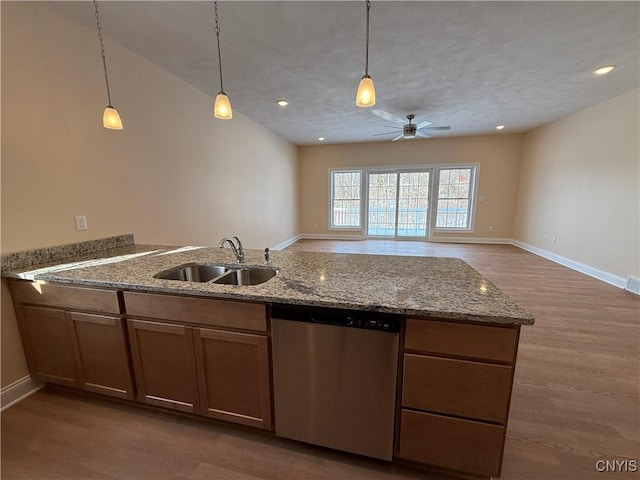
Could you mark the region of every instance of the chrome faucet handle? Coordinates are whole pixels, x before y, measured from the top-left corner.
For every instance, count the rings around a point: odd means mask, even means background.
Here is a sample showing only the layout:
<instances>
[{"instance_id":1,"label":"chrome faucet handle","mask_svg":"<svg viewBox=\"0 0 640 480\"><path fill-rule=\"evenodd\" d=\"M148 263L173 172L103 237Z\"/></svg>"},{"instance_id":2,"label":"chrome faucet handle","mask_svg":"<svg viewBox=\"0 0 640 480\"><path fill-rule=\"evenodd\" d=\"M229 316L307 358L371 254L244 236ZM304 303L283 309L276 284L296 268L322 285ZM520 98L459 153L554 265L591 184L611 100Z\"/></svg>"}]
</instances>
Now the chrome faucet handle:
<instances>
[{"instance_id":1,"label":"chrome faucet handle","mask_svg":"<svg viewBox=\"0 0 640 480\"><path fill-rule=\"evenodd\" d=\"M244 249L242 243L238 237L234 235L233 239L237 242L238 262L240 263L244 262Z\"/></svg>"},{"instance_id":2,"label":"chrome faucet handle","mask_svg":"<svg viewBox=\"0 0 640 480\"><path fill-rule=\"evenodd\" d=\"M265 263L269 263L270 261L270 251L268 247L264 249L264 255Z\"/></svg>"},{"instance_id":3,"label":"chrome faucet handle","mask_svg":"<svg viewBox=\"0 0 640 480\"><path fill-rule=\"evenodd\" d=\"M236 236L232 238L236 238L239 244L237 248L233 240L225 237L221 240L219 244L219 248L224 248L225 243L228 243L232 250L239 264L244 262L244 250L241 243L240 243Z\"/></svg>"}]
</instances>

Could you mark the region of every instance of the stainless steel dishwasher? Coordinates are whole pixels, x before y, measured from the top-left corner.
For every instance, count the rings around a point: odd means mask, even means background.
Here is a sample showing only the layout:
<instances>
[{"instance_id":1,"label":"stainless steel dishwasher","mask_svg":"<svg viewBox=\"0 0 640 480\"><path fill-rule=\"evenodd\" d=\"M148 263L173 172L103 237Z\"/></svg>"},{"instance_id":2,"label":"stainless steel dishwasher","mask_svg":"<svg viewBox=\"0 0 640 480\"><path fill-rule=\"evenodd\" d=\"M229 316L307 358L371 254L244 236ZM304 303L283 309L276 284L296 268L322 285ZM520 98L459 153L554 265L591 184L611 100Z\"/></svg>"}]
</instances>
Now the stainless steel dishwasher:
<instances>
[{"instance_id":1,"label":"stainless steel dishwasher","mask_svg":"<svg viewBox=\"0 0 640 480\"><path fill-rule=\"evenodd\" d=\"M386 460L392 460L393 451L399 324L398 316L388 314L285 305L272 305L272 325L275 427L276 435L305 442Z\"/></svg>"}]
</instances>

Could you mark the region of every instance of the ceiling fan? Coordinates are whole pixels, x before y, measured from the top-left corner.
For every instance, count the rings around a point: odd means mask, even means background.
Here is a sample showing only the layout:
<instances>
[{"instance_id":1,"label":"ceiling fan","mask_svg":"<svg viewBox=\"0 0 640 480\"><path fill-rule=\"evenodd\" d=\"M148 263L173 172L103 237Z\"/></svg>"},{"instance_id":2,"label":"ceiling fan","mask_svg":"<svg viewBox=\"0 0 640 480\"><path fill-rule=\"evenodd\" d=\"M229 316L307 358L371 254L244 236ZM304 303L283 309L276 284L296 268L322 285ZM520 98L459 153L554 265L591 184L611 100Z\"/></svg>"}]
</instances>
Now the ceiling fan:
<instances>
[{"instance_id":1,"label":"ceiling fan","mask_svg":"<svg viewBox=\"0 0 640 480\"><path fill-rule=\"evenodd\" d=\"M412 123L415 117L415 114L409 114L405 117L408 119L408 123L401 128L397 126L385 126L385 128L392 128L396 131L385 132L385 133L374 134L373 136L379 136L400 133L397 137L393 138L392 141L403 139L412 139L418 136L424 138L429 138L432 136L424 131L437 131L450 130L451 126L430 126L431 122L427 121L423 121L418 124ZM403 122L405 120L397 120Z\"/></svg>"}]
</instances>

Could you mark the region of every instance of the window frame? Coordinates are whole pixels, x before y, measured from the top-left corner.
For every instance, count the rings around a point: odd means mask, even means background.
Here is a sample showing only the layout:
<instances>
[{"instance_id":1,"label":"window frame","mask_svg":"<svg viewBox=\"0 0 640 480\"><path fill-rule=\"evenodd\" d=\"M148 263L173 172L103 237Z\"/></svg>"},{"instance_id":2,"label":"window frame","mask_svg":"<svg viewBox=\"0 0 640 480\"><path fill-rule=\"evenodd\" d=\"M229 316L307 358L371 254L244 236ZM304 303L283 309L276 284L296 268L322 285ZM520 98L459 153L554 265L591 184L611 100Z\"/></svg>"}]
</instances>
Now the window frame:
<instances>
[{"instance_id":1,"label":"window frame","mask_svg":"<svg viewBox=\"0 0 640 480\"><path fill-rule=\"evenodd\" d=\"M475 233L475 222L477 206L477 194L479 178L479 164L475 163L462 163L460 164L447 164L434 166L435 173L434 177L433 204L435 208L432 212L432 220L431 231L434 233ZM456 227L437 227L437 218L438 214L437 210L439 197L440 177L442 170L453 170L456 169L471 169L471 178L469 184L469 212L468 216L467 227L462 228Z\"/></svg>"},{"instance_id":2,"label":"window frame","mask_svg":"<svg viewBox=\"0 0 640 480\"><path fill-rule=\"evenodd\" d=\"M363 186L364 170L356 168L349 168L347 169L329 169L329 194L328 217L329 230L352 231L361 232L363 227L363 194L364 190ZM360 176L360 189L358 226L343 226L334 224L334 217L333 215L334 211L335 173L358 173Z\"/></svg>"},{"instance_id":3,"label":"window frame","mask_svg":"<svg viewBox=\"0 0 640 480\"><path fill-rule=\"evenodd\" d=\"M431 190L429 198L428 230L426 237L393 237L394 240L416 240L433 241L438 239L433 235L444 233L475 233L475 223L477 210L480 169L480 164L476 162L467 162L463 163L433 164L398 165L375 166L354 168L330 168L328 174L329 178L328 187L328 230L359 232L366 238L376 238L367 236L368 202L368 173L382 173L390 171L400 172L409 170L414 171L422 170L431 172ZM439 192L441 170L467 168L471 169L468 224L467 228L436 227L437 219L437 207ZM334 182L334 173L360 173L359 226L337 226L333 224Z\"/></svg>"}]
</instances>

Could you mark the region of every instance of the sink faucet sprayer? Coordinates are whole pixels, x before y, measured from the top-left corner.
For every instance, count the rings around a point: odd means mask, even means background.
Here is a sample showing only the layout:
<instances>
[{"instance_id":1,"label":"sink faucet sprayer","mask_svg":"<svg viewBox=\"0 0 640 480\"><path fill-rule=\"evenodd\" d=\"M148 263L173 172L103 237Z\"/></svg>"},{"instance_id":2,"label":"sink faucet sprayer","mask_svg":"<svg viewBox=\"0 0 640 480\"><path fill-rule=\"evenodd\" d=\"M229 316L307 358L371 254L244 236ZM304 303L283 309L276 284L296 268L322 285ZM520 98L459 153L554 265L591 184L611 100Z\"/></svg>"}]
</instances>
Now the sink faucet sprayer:
<instances>
[{"instance_id":1,"label":"sink faucet sprayer","mask_svg":"<svg viewBox=\"0 0 640 480\"><path fill-rule=\"evenodd\" d=\"M244 249L242 244L240 240L236 235L230 239L225 237L219 243L219 248L224 248L225 243L229 243L230 246L239 264L244 262Z\"/></svg>"}]
</instances>

